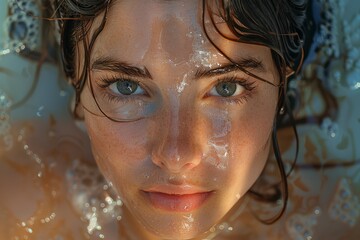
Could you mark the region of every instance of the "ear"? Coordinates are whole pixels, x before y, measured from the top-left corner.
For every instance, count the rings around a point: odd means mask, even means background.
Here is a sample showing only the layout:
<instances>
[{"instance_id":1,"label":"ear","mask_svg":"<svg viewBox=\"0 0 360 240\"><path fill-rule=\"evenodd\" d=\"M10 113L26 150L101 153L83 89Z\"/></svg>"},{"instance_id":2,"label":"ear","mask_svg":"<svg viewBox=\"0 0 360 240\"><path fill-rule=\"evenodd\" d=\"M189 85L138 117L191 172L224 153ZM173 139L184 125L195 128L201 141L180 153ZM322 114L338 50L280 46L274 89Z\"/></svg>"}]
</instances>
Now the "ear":
<instances>
[{"instance_id":1,"label":"ear","mask_svg":"<svg viewBox=\"0 0 360 240\"><path fill-rule=\"evenodd\" d=\"M286 79L287 79L292 76L295 72L294 70L289 67L287 67L286 70Z\"/></svg>"}]
</instances>

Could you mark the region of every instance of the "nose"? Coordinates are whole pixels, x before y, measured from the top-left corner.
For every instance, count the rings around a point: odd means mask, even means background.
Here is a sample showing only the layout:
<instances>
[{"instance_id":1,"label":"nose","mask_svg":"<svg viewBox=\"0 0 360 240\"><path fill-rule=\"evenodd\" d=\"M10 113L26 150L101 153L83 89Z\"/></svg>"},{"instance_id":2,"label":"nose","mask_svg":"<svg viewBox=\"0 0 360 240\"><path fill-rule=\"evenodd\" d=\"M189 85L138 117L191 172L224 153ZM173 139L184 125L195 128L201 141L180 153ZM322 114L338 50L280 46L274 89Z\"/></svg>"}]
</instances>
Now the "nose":
<instances>
[{"instance_id":1,"label":"nose","mask_svg":"<svg viewBox=\"0 0 360 240\"><path fill-rule=\"evenodd\" d=\"M191 103L181 107L179 103L169 105L162 115L164 117L157 123L158 127L157 138L155 141L152 153L152 159L153 163L167 171L173 173L178 173L191 170L200 164L202 155L201 138L201 128L199 122L199 117Z\"/></svg>"}]
</instances>

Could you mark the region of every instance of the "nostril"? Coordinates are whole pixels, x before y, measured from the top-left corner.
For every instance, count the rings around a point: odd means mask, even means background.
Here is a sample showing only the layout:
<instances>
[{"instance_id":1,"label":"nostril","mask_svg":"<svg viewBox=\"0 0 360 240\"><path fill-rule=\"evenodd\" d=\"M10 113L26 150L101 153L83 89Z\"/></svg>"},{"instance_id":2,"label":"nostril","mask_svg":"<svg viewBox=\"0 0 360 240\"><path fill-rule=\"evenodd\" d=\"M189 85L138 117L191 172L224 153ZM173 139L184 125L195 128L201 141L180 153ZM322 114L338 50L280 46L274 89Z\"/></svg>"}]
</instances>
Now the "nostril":
<instances>
[{"instance_id":1,"label":"nostril","mask_svg":"<svg viewBox=\"0 0 360 240\"><path fill-rule=\"evenodd\" d=\"M196 167L198 165L194 162L189 161L187 163L186 160L180 158L178 159L174 158L170 159L166 159L162 158L163 159L159 159L156 161L154 161L155 165L167 171L174 173L178 173L180 172L189 170Z\"/></svg>"},{"instance_id":2,"label":"nostril","mask_svg":"<svg viewBox=\"0 0 360 240\"><path fill-rule=\"evenodd\" d=\"M196 166L196 164L192 163L187 163L183 165L183 169L190 169Z\"/></svg>"}]
</instances>

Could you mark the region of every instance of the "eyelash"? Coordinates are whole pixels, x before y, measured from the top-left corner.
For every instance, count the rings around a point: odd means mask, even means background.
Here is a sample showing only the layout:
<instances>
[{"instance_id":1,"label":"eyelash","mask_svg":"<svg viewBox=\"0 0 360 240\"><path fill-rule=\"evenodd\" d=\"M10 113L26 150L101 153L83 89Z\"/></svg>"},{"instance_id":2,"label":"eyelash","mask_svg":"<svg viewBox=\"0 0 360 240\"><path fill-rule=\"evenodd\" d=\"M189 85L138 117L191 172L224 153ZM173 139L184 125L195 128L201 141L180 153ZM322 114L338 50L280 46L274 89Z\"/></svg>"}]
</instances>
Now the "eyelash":
<instances>
[{"instance_id":1,"label":"eyelash","mask_svg":"<svg viewBox=\"0 0 360 240\"><path fill-rule=\"evenodd\" d=\"M238 96L223 97L219 96L218 99L223 102L229 104L242 104L248 101L252 95L255 89L256 89L255 82L248 79L242 78L237 78L235 75L230 77L225 77L217 80L212 86L212 88L221 83L228 82L239 84L241 86L245 88L245 93ZM133 81L137 84L147 92L145 87L137 80L127 77L113 76L109 78L101 78L97 85L102 89L102 93L104 97L105 97L110 101L120 102L127 103L134 100L137 96L128 97L124 97L116 96L108 92L107 88L111 85L122 79L127 80ZM210 97L207 93L205 97Z\"/></svg>"},{"instance_id":2,"label":"eyelash","mask_svg":"<svg viewBox=\"0 0 360 240\"><path fill-rule=\"evenodd\" d=\"M111 85L117 82L122 79L125 80L129 80L134 82L144 89L145 93L146 91L145 89L139 81L128 77L116 76L112 76L109 78L102 78L98 79L100 80L97 84L102 90L102 95L110 101L113 102L118 102L127 103L133 101L137 96L131 96L126 97L116 96L108 92L110 90L106 89Z\"/></svg>"},{"instance_id":3,"label":"eyelash","mask_svg":"<svg viewBox=\"0 0 360 240\"><path fill-rule=\"evenodd\" d=\"M240 96L220 97L218 97L220 101L230 104L242 104L247 102L250 98L254 92L255 88L256 90L255 82L248 79L242 78L238 78L235 76L230 76L232 77L227 77L220 79L219 78L213 86L213 87L220 83L229 82L238 84L243 87L244 87L245 91L245 93L244 94L240 94Z\"/></svg>"}]
</instances>

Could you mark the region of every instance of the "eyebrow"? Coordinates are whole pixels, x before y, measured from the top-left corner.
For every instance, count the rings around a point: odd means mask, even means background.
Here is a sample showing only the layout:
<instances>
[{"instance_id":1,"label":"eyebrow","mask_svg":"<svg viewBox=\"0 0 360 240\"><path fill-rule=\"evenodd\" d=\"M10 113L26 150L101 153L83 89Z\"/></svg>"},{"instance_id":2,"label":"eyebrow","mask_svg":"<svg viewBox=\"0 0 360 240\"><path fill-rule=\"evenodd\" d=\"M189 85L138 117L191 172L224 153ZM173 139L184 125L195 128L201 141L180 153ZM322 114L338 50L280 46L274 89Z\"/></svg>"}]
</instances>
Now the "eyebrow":
<instances>
[{"instance_id":1,"label":"eyebrow","mask_svg":"<svg viewBox=\"0 0 360 240\"><path fill-rule=\"evenodd\" d=\"M124 62L118 61L109 57L101 57L97 59L96 59L92 65L90 70L104 70L121 73L124 74L137 77L144 78L152 79L152 77L150 73L146 67L141 68L130 65Z\"/></svg>"},{"instance_id":2,"label":"eyebrow","mask_svg":"<svg viewBox=\"0 0 360 240\"><path fill-rule=\"evenodd\" d=\"M255 70L258 72L266 72L265 67L261 61L255 58L250 57L246 58L243 58L235 63L230 63L220 67L219 68L209 69L202 68L197 70L194 78L197 79L216 76L245 69L246 70ZM91 69L94 70L103 70L121 73L131 76L143 78L153 79L150 73L146 67L138 67L113 59L109 57L100 57L93 62Z\"/></svg>"},{"instance_id":3,"label":"eyebrow","mask_svg":"<svg viewBox=\"0 0 360 240\"><path fill-rule=\"evenodd\" d=\"M212 69L200 69L197 71L195 75L195 79L205 78L207 77L211 77L227 73L242 70L242 69L249 70L254 70L258 72L266 72L266 70L264 64L259 60L255 58L251 57L247 58L243 58L238 61L234 63L227 64L218 68Z\"/></svg>"}]
</instances>

